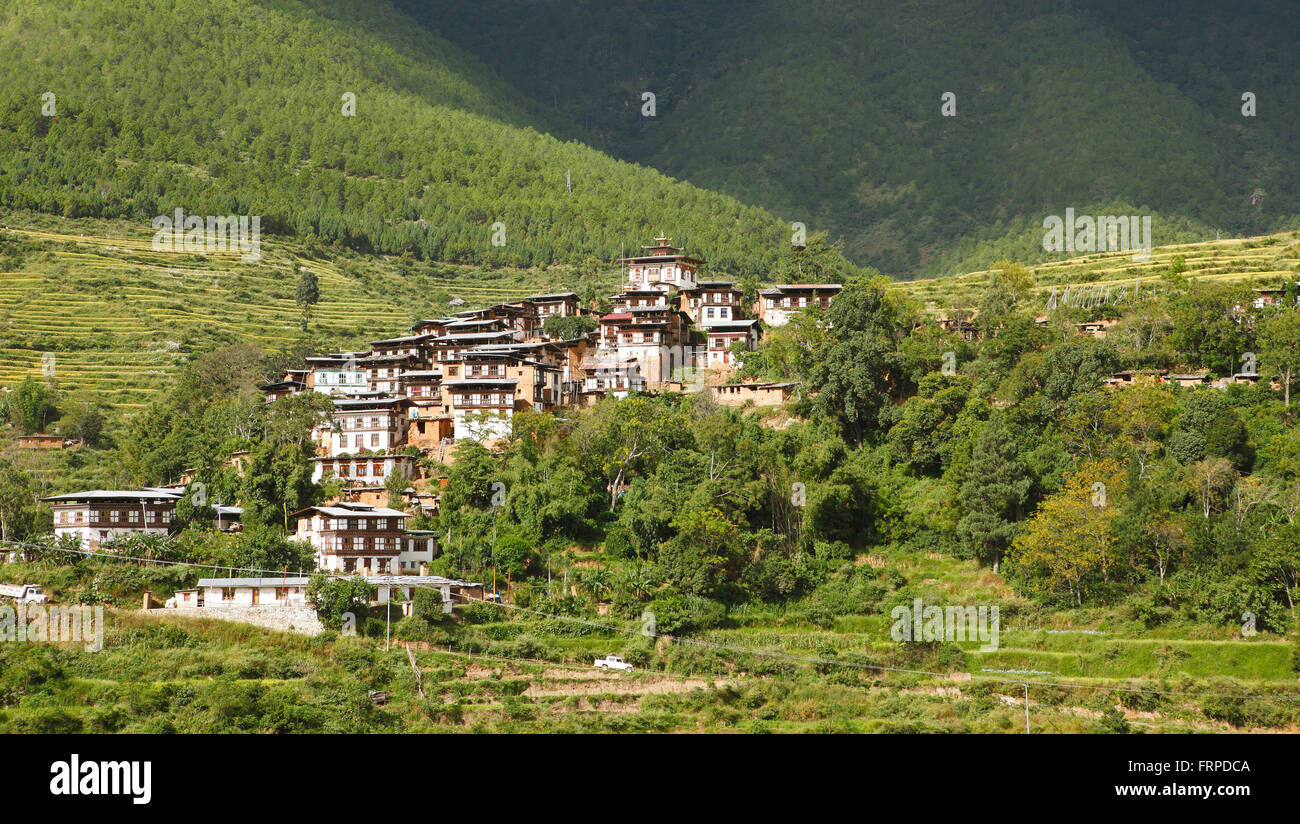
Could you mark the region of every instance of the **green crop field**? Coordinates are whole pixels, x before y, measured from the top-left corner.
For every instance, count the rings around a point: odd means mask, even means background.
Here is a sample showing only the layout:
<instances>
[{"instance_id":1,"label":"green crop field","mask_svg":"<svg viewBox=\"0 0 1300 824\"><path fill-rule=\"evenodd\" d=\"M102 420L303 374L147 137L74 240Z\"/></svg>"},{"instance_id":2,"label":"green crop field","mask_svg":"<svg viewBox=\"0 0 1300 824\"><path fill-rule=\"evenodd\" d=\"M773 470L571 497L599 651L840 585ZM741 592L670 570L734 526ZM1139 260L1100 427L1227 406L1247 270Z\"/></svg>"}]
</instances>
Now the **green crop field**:
<instances>
[{"instance_id":1,"label":"green crop field","mask_svg":"<svg viewBox=\"0 0 1300 824\"><path fill-rule=\"evenodd\" d=\"M5 214L0 239L8 253L0 258L0 385L11 385L29 374L41 374L51 362L57 384L69 390L90 389L103 401L127 408L143 406L187 355L229 342L248 342L274 352L305 340L294 295L299 269L310 269L319 279L322 300L311 310L310 340L332 348L364 347L368 341L403 333L416 317L451 313L448 301L458 297L472 306L515 299L559 286L580 287L574 268L522 269L412 264L395 258L307 252L300 244L264 239L259 261L244 262L237 251L204 255L154 251L148 227L118 222L26 218ZM613 292L619 279L616 264L598 275L597 293Z\"/></svg>"}]
</instances>

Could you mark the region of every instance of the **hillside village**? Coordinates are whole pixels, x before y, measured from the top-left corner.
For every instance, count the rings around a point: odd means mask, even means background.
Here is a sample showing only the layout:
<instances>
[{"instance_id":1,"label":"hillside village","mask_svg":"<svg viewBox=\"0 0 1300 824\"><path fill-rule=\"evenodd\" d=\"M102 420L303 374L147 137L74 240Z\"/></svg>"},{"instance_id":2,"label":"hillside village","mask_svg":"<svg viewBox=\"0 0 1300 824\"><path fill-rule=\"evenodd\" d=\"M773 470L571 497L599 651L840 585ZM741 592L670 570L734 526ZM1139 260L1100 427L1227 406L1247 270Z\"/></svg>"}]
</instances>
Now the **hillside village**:
<instances>
[{"instance_id":1,"label":"hillside village","mask_svg":"<svg viewBox=\"0 0 1300 824\"><path fill-rule=\"evenodd\" d=\"M438 533L406 526L413 514L432 515L438 512L440 478L428 476L428 458L443 466L455 461L455 443L470 440L489 447L510 434L512 417L517 411L553 412L564 407L593 405L601 397L672 392L706 392L725 406L779 406L797 393L797 382L736 382L732 379L745 354L755 348L764 329L785 325L797 311L827 309L842 284L779 284L759 290L749 306L738 283L697 279L704 262L660 236L637 255L620 259L626 271L622 290L609 298L610 312L583 306L576 292L541 294L415 322L403 335L373 341L368 350L315 355L262 388L267 403L302 393L319 393L333 401L327 420L313 429L312 483L334 482L339 493L322 503L288 514L296 524L289 537L312 546L318 571L367 577L382 604L387 586L413 585L409 578L429 576L429 564L440 550ZM54 537L75 542L87 551L113 551L114 543L138 535L168 535L176 519L177 504L196 489L192 469L172 485L124 490L95 489L44 497L52 509ZM233 606L302 603L304 579L230 578L201 579L198 589L177 592L169 607L205 604ZM237 502L210 502L218 531L238 533L242 510ZM448 587L448 598L482 592L483 584L440 578L433 584ZM57 436L29 435L17 446L44 449L70 446ZM403 510L389 507L394 478L403 487ZM241 473L247 452L231 453L225 465Z\"/></svg>"}]
</instances>

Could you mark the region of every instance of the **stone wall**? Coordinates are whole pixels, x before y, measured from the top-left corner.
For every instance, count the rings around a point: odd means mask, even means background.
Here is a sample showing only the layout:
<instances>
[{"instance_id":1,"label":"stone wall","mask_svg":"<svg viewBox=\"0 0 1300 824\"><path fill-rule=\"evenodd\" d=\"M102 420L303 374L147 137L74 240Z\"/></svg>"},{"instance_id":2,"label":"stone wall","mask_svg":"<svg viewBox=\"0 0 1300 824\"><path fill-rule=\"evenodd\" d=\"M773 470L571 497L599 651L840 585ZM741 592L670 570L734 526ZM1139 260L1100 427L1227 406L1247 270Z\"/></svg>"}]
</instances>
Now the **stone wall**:
<instances>
[{"instance_id":1,"label":"stone wall","mask_svg":"<svg viewBox=\"0 0 1300 824\"><path fill-rule=\"evenodd\" d=\"M207 618L246 623L274 630L289 631L311 636L320 635L324 630L313 607L306 605L288 605L260 604L254 605L206 606L202 607L186 606L149 611L153 615L166 615L173 614L191 617Z\"/></svg>"}]
</instances>

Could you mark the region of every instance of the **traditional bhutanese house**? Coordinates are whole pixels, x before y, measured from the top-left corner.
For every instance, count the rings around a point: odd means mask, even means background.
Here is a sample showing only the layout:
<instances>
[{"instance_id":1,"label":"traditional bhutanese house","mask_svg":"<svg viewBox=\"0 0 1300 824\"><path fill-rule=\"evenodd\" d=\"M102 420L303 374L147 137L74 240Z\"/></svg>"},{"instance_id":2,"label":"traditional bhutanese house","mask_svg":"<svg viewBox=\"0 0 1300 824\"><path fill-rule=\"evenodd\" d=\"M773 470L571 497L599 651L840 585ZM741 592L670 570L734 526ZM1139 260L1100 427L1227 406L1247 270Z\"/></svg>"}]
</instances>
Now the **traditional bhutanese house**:
<instances>
[{"instance_id":1,"label":"traditional bhutanese house","mask_svg":"<svg viewBox=\"0 0 1300 824\"><path fill-rule=\"evenodd\" d=\"M441 368L423 370L410 370L403 372L399 386L399 394L404 395L410 399L417 407L423 403L437 401L440 396L440 388L443 372Z\"/></svg>"},{"instance_id":2,"label":"traditional bhutanese house","mask_svg":"<svg viewBox=\"0 0 1300 824\"><path fill-rule=\"evenodd\" d=\"M517 334L509 330L492 332L448 334L431 342L432 364L438 365L458 360L463 353L488 345L516 343Z\"/></svg>"},{"instance_id":3,"label":"traditional bhutanese house","mask_svg":"<svg viewBox=\"0 0 1300 824\"><path fill-rule=\"evenodd\" d=\"M503 321L505 328L514 332L516 340L530 339L536 336L539 325L539 321L531 308L516 304L508 304L502 303L481 309L467 310L456 313L456 318L483 320L498 319Z\"/></svg>"},{"instance_id":4,"label":"traditional bhutanese house","mask_svg":"<svg viewBox=\"0 0 1300 824\"><path fill-rule=\"evenodd\" d=\"M946 332L959 335L963 340L974 341L979 337L978 328L972 320L963 318L951 318L945 315L940 315L935 319L939 326Z\"/></svg>"},{"instance_id":5,"label":"traditional bhutanese house","mask_svg":"<svg viewBox=\"0 0 1300 824\"><path fill-rule=\"evenodd\" d=\"M733 282L723 281L701 281L693 287L681 291L679 298L680 309L699 327L708 328L719 322L727 322L742 319L744 315L743 300L743 290Z\"/></svg>"},{"instance_id":6,"label":"traditional bhutanese house","mask_svg":"<svg viewBox=\"0 0 1300 824\"><path fill-rule=\"evenodd\" d=\"M95 549L106 542L138 534L167 535L175 516L176 503L180 496L178 491L159 489L138 490L93 490L45 497L40 500L51 504L54 521L54 533L57 538L76 537L84 548Z\"/></svg>"},{"instance_id":7,"label":"traditional bhutanese house","mask_svg":"<svg viewBox=\"0 0 1300 824\"><path fill-rule=\"evenodd\" d=\"M696 363L694 349L690 344L690 319L677 309L666 306L634 307L625 313L613 313L602 318L601 339L603 346L598 352L599 359L636 360L648 385L652 388L677 376L680 369L694 367ZM613 346L608 345L612 335Z\"/></svg>"},{"instance_id":8,"label":"traditional bhutanese house","mask_svg":"<svg viewBox=\"0 0 1300 824\"><path fill-rule=\"evenodd\" d=\"M310 370L308 382L313 390L328 395L334 394L353 395L362 394L370 391L370 382L369 371L358 363L358 359L366 356L366 353L339 353L326 356L315 356L306 358L305 362Z\"/></svg>"},{"instance_id":9,"label":"traditional bhutanese house","mask_svg":"<svg viewBox=\"0 0 1300 824\"><path fill-rule=\"evenodd\" d=\"M528 397L530 391L535 395L537 386L550 387L549 392L554 395L555 375L547 370L545 375L524 373L522 365L532 361L558 370L558 405L576 403L580 393L582 380L581 365L595 345L594 340L597 333L593 331L590 335L565 341L540 341L503 345L487 345L476 349L477 354L506 354L518 357L521 365L516 367L516 371L507 371L507 376L519 377L522 385L518 390L518 398ZM533 386L532 390L525 391L525 384ZM542 397L543 409L549 401Z\"/></svg>"},{"instance_id":10,"label":"traditional bhutanese house","mask_svg":"<svg viewBox=\"0 0 1300 824\"><path fill-rule=\"evenodd\" d=\"M412 404L408 398L355 398L339 397L334 399L335 410L332 414L332 427L318 427L312 435L318 446L318 454L326 456L352 455L365 451L387 453L404 444L408 426L408 411Z\"/></svg>"},{"instance_id":11,"label":"traditional bhutanese house","mask_svg":"<svg viewBox=\"0 0 1300 824\"><path fill-rule=\"evenodd\" d=\"M665 293L693 287L696 282L696 273L705 261L684 254L682 249L671 245L669 237L659 236L653 246L642 246L642 255L620 259L621 263L627 264L627 273L624 288L635 290L657 290Z\"/></svg>"},{"instance_id":12,"label":"traditional bhutanese house","mask_svg":"<svg viewBox=\"0 0 1300 824\"><path fill-rule=\"evenodd\" d=\"M523 356L516 351L481 349L464 353L460 362L443 364L448 379L489 379L512 378L517 381L515 388L515 408L531 407L534 411L545 412L559 405L561 398L561 367Z\"/></svg>"},{"instance_id":13,"label":"traditional bhutanese house","mask_svg":"<svg viewBox=\"0 0 1300 824\"><path fill-rule=\"evenodd\" d=\"M264 393L266 402L272 402L291 395L306 391L308 387L304 381L286 380L258 385L258 389Z\"/></svg>"},{"instance_id":14,"label":"traditional bhutanese house","mask_svg":"<svg viewBox=\"0 0 1300 824\"><path fill-rule=\"evenodd\" d=\"M608 393L621 400L632 393L644 392L646 388L646 383L637 363L634 359L625 361L610 360L585 362L581 366L583 381L581 393L582 404L589 405Z\"/></svg>"},{"instance_id":15,"label":"traditional bhutanese house","mask_svg":"<svg viewBox=\"0 0 1300 824\"><path fill-rule=\"evenodd\" d=\"M405 371L415 369L426 368L429 364L413 355L369 355L358 360L359 365L367 370L370 392L382 395L397 395L401 389L401 378Z\"/></svg>"},{"instance_id":16,"label":"traditional bhutanese house","mask_svg":"<svg viewBox=\"0 0 1300 824\"><path fill-rule=\"evenodd\" d=\"M1283 302L1286 294L1286 286L1272 288L1258 288L1254 289L1255 297L1253 301L1254 308L1263 308L1269 306L1277 305ZM1296 301L1300 303L1300 281L1294 284L1297 289Z\"/></svg>"},{"instance_id":17,"label":"traditional bhutanese house","mask_svg":"<svg viewBox=\"0 0 1300 824\"><path fill-rule=\"evenodd\" d=\"M444 411L441 385L442 381L442 368L430 370L414 370L403 373L401 393L411 399L412 405L408 412L408 427L406 443L421 448L430 448L453 436L453 423L450 414Z\"/></svg>"},{"instance_id":18,"label":"traditional bhutanese house","mask_svg":"<svg viewBox=\"0 0 1300 824\"><path fill-rule=\"evenodd\" d=\"M259 385L259 389L265 394L265 401L271 402L286 396L309 390L311 385L311 374L310 369L286 369L279 381Z\"/></svg>"},{"instance_id":19,"label":"traditional bhutanese house","mask_svg":"<svg viewBox=\"0 0 1300 824\"><path fill-rule=\"evenodd\" d=\"M399 556L398 561L399 571L408 571L412 572L422 570L427 571L427 566L439 554L438 533L432 530L407 530L403 538L402 551Z\"/></svg>"},{"instance_id":20,"label":"traditional bhutanese house","mask_svg":"<svg viewBox=\"0 0 1300 824\"><path fill-rule=\"evenodd\" d=\"M707 336L706 363L700 365L711 368L717 366L736 367L731 349L733 343L740 342L744 344L746 350L752 351L757 345L759 333L757 320L733 320L731 321L716 321L708 329Z\"/></svg>"},{"instance_id":21,"label":"traditional bhutanese house","mask_svg":"<svg viewBox=\"0 0 1300 824\"><path fill-rule=\"evenodd\" d=\"M354 485L343 488L338 498L334 503L346 503L361 504L376 507L387 507L389 503L389 493L385 486L374 484L369 485Z\"/></svg>"},{"instance_id":22,"label":"traditional bhutanese house","mask_svg":"<svg viewBox=\"0 0 1300 824\"><path fill-rule=\"evenodd\" d=\"M1208 373L1195 373L1173 374L1168 375L1168 381L1182 387L1192 387L1208 385L1213 381L1212 376Z\"/></svg>"},{"instance_id":23,"label":"traditional bhutanese house","mask_svg":"<svg viewBox=\"0 0 1300 824\"><path fill-rule=\"evenodd\" d=\"M496 318L457 318L446 324L446 334L460 334L514 331L510 325L508 319Z\"/></svg>"},{"instance_id":24,"label":"traditional bhutanese house","mask_svg":"<svg viewBox=\"0 0 1300 824\"><path fill-rule=\"evenodd\" d=\"M417 320L410 328L409 332L412 334L429 334L435 337L440 337L447 334L447 326L460 318L453 316L441 318Z\"/></svg>"},{"instance_id":25,"label":"traditional bhutanese house","mask_svg":"<svg viewBox=\"0 0 1300 824\"><path fill-rule=\"evenodd\" d=\"M617 313L627 312L632 308L667 306L667 293L656 289L647 289L643 290L626 290L611 297L611 311Z\"/></svg>"},{"instance_id":26,"label":"traditional bhutanese house","mask_svg":"<svg viewBox=\"0 0 1300 824\"><path fill-rule=\"evenodd\" d=\"M436 337L433 333L421 333L380 340L371 342L370 357L399 356L409 356L416 360L423 360L427 355L425 347L428 342Z\"/></svg>"},{"instance_id":27,"label":"traditional bhutanese house","mask_svg":"<svg viewBox=\"0 0 1300 824\"><path fill-rule=\"evenodd\" d=\"M318 483L330 478L336 478L346 486L359 486L376 485L382 487L387 477L394 473L405 479L415 479L418 474L417 459L410 455L398 453L361 455L350 457L312 457L312 483Z\"/></svg>"},{"instance_id":28,"label":"traditional bhutanese house","mask_svg":"<svg viewBox=\"0 0 1300 824\"><path fill-rule=\"evenodd\" d=\"M276 577L219 577L198 579L197 585L202 594L200 599L196 597L191 600L190 591L177 591L176 596L176 606L201 606L205 608L268 605L302 605L307 603L306 595L309 578L305 576L285 576ZM187 593L182 603L182 593Z\"/></svg>"},{"instance_id":29,"label":"traditional bhutanese house","mask_svg":"<svg viewBox=\"0 0 1300 824\"><path fill-rule=\"evenodd\" d=\"M447 378L442 385L444 408L453 418L453 435L455 439L470 438L481 442L509 436L519 380L511 378Z\"/></svg>"},{"instance_id":30,"label":"traditional bhutanese house","mask_svg":"<svg viewBox=\"0 0 1300 824\"><path fill-rule=\"evenodd\" d=\"M722 384L708 387L716 403L729 406L742 406L749 404L759 407L778 406L788 401L798 386L799 382L763 382L757 383Z\"/></svg>"},{"instance_id":31,"label":"traditional bhutanese house","mask_svg":"<svg viewBox=\"0 0 1300 824\"><path fill-rule=\"evenodd\" d=\"M778 326L786 324L793 315L808 306L817 306L823 311L828 308L832 300L842 289L842 284L778 284L771 288L759 290L758 309L757 316L766 326Z\"/></svg>"},{"instance_id":32,"label":"traditional bhutanese house","mask_svg":"<svg viewBox=\"0 0 1300 824\"><path fill-rule=\"evenodd\" d=\"M308 542L315 548L317 566L325 571L350 573L363 568L373 574L393 573L396 562L403 550L404 525L410 514L393 509L350 502L340 502L304 508L290 515L298 519L295 540Z\"/></svg>"},{"instance_id":33,"label":"traditional bhutanese house","mask_svg":"<svg viewBox=\"0 0 1300 824\"><path fill-rule=\"evenodd\" d=\"M563 292L559 293L532 295L519 302L526 307L531 309L537 320L538 330L544 323L546 318L553 316L560 316L565 317L578 315L581 311L579 296L573 292Z\"/></svg>"},{"instance_id":34,"label":"traditional bhutanese house","mask_svg":"<svg viewBox=\"0 0 1300 824\"><path fill-rule=\"evenodd\" d=\"M412 489L404 496L409 507L418 507L420 514L430 516L438 514L440 507L440 495L432 492L424 492Z\"/></svg>"},{"instance_id":35,"label":"traditional bhutanese house","mask_svg":"<svg viewBox=\"0 0 1300 824\"><path fill-rule=\"evenodd\" d=\"M663 304L629 308L623 312L612 312L602 317L597 340L601 348L621 350L625 347L658 346L680 346L690 341L690 318L674 307Z\"/></svg>"}]
</instances>

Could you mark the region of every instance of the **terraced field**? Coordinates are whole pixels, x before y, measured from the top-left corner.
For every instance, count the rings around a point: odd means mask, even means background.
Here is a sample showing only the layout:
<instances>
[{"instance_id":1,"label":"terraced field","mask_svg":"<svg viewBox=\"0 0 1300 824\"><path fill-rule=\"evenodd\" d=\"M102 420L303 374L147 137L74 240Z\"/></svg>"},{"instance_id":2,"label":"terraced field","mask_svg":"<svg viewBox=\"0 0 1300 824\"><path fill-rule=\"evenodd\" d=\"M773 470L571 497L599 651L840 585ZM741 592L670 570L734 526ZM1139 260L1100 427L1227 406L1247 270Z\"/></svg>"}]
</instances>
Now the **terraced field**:
<instances>
[{"instance_id":1,"label":"terraced field","mask_svg":"<svg viewBox=\"0 0 1300 824\"><path fill-rule=\"evenodd\" d=\"M9 213L3 216L0 245L10 253L0 257L0 386L14 384L26 375L51 373L64 390L90 389L106 401L125 407L143 406L189 353L219 344L244 340L270 350L286 349L307 339L323 347L361 347L366 341L404 332L416 316L445 313L456 296L473 305L514 299L575 281L573 269L491 270L442 264L430 267L389 258L311 253L300 245L263 237L259 260L243 262L238 251L193 254L153 251L151 233L139 225L105 221L67 221ZM308 333L302 332L295 295L299 269L316 272L322 299L313 309ZM606 278L611 289L618 280L616 268Z\"/></svg>"},{"instance_id":2,"label":"terraced field","mask_svg":"<svg viewBox=\"0 0 1300 824\"><path fill-rule=\"evenodd\" d=\"M1300 278L1300 231L1250 238L1239 238L1155 247L1147 260L1135 260L1132 252L1079 254L1028 267L1034 278L1036 293L1045 300L1054 286L1060 293L1068 286L1074 289L1106 285L1136 287L1145 292L1165 289L1164 275L1169 272L1176 258L1182 258L1186 267L1184 277L1215 281L1248 281L1277 286L1285 277ZM962 298L970 299L987 281L990 271L982 270L959 276L901 282L896 286L921 302L933 301L942 307Z\"/></svg>"}]
</instances>

